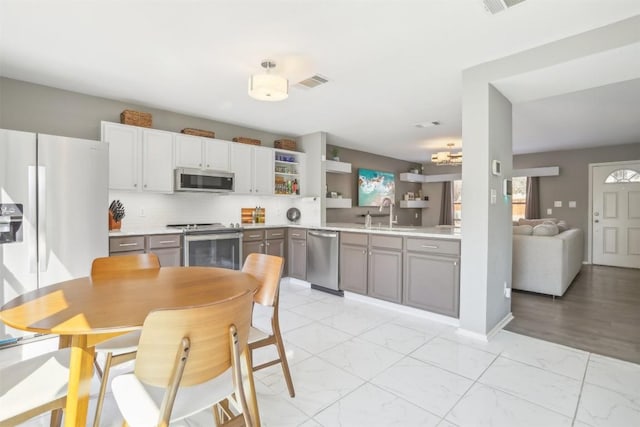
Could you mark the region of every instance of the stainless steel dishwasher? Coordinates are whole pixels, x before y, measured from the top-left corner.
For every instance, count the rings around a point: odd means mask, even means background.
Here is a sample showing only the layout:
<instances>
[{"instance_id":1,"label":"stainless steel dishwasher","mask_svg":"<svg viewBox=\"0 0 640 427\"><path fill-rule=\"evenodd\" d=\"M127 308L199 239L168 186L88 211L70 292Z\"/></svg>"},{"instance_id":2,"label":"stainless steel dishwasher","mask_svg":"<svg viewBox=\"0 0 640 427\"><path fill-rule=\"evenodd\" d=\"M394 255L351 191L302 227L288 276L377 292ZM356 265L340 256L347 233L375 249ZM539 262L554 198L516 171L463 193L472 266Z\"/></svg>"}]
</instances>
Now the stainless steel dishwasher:
<instances>
[{"instance_id":1,"label":"stainless steel dishwasher","mask_svg":"<svg viewBox=\"0 0 640 427\"><path fill-rule=\"evenodd\" d=\"M308 230L307 235L307 279L311 284L312 288L343 296L343 292L339 288L339 232L334 231L312 230Z\"/></svg>"}]
</instances>

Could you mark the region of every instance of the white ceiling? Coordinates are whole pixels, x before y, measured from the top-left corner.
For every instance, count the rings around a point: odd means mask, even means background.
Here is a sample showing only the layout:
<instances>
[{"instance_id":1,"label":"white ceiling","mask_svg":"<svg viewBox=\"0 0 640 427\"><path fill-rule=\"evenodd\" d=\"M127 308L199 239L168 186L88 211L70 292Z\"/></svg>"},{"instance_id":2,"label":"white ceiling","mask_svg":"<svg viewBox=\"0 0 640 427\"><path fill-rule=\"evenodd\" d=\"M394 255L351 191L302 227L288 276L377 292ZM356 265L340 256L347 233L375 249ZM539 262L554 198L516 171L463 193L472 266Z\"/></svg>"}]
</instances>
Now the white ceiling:
<instances>
[{"instance_id":1,"label":"white ceiling","mask_svg":"<svg viewBox=\"0 0 640 427\"><path fill-rule=\"evenodd\" d=\"M481 0L206 0L82 0L0 0L0 75L31 82L294 136L322 130L329 133L329 143L418 162L461 138L461 71L465 68L593 29L640 14L640 0L529 0L495 16L485 12ZM515 96L514 119L514 152L531 152L640 141L640 127L637 123L640 86L637 80L545 99ZM278 62L276 71L291 80L290 98L278 103L259 102L247 96L247 78L260 70L260 62L267 57ZM314 89L304 89L294 84L316 73L326 76L331 82ZM529 79L543 81L549 95L559 93L563 80L540 74ZM591 72L589 87L613 83L606 73ZM437 120L442 126L420 129L413 124ZM621 55L634 68L638 63L631 50ZM640 66L630 71L625 78L640 78ZM516 94L522 82L505 82Z\"/></svg>"}]
</instances>

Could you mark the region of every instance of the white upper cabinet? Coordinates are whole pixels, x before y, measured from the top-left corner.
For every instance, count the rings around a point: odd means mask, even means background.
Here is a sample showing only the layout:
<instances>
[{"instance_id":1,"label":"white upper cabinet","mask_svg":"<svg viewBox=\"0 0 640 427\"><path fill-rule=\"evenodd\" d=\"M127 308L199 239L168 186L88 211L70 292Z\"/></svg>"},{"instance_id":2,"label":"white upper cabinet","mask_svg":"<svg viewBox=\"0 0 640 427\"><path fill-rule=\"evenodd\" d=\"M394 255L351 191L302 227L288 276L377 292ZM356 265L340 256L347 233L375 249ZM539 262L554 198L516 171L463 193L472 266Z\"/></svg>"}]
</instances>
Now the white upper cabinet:
<instances>
[{"instance_id":1,"label":"white upper cabinet","mask_svg":"<svg viewBox=\"0 0 640 427\"><path fill-rule=\"evenodd\" d=\"M217 139L205 138L181 134L175 134L175 151L176 167L195 168L216 170L223 171L230 171L230 150L231 142Z\"/></svg>"},{"instance_id":2,"label":"white upper cabinet","mask_svg":"<svg viewBox=\"0 0 640 427\"><path fill-rule=\"evenodd\" d=\"M138 141L138 129L135 127L103 122L102 125L102 141L109 143L109 188L116 190L139 190L140 178L138 173L140 164L140 154L141 147Z\"/></svg>"},{"instance_id":3,"label":"white upper cabinet","mask_svg":"<svg viewBox=\"0 0 640 427\"><path fill-rule=\"evenodd\" d=\"M142 177L143 191L169 192L173 192L173 133L148 129L142 129L142 151L143 155L142 170Z\"/></svg>"},{"instance_id":4,"label":"white upper cabinet","mask_svg":"<svg viewBox=\"0 0 640 427\"><path fill-rule=\"evenodd\" d=\"M274 161L273 148L255 146L254 149L253 161L254 159L254 192L259 195L272 195L274 192Z\"/></svg>"},{"instance_id":5,"label":"white upper cabinet","mask_svg":"<svg viewBox=\"0 0 640 427\"><path fill-rule=\"evenodd\" d=\"M230 150L231 142L222 140L214 139L202 138L204 145L204 156L206 169L224 171L230 171Z\"/></svg>"},{"instance_id":6,"label":"white upper cabinet","mask_svg":"<svg viewBox=\"0 0 640 427\"><path fill-rule=\"evenodd\" d=\"M150 191L169 193L173 191L173 133L108 122L102 122L102 141L109 143L109 188L113 190Z\"/></svg>"},{"instance_id":7,"label":"white upper cabinet","mask_svg":"<svg viewBox=\"0 0 640 427\"><path fill-rule=\"evenodd\" d=\"M231 143L231 168L235 175L235 192L242 194L273 195L274 170L273 169L273 149L266 147L253 146L240 143Z\"/></svg>"},{"instance_id":8,"label":"white upper cabinet","mask_svg":"<svg viewBox=\"0 0 640 427\"><path fill-rule=\"evenodd\" d=\"M201 138L195 136L176 134L175 137L175 167L194 168L203 168L203 150Z\"/></svg>"}]
</instances>

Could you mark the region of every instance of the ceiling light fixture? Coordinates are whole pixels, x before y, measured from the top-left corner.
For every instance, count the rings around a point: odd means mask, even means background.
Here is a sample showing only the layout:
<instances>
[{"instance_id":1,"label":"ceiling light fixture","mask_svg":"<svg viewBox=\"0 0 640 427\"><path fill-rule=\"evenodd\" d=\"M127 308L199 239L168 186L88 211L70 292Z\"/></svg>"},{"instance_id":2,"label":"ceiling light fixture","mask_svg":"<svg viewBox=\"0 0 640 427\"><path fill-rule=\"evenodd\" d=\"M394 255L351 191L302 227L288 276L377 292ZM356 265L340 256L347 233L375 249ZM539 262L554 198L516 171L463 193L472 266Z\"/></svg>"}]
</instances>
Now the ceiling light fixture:
<instances>
[{"instance_id":1,"label":"ceiling light fixture","mask_svg":"<svg viewBox=\"0 0 640 427\"><path fill-rule=\"evenodd\" d=\"M431 158L431 162L436 164L437 166L452 165L461 165L462 161L462 151L455 153L448 151L443 151L432 154ZM447 145L451 150L454 145L453 143L448 143Z\"/></svg>"},{"instance_id":2,"label":"ceiling light fixture","mask_svg":"<svg viewBox=\"0 0 640 427\"><path fill-rule=\"evenodd\" d=\"M286 99L288 96L288 81L286 78L270 73L271 69L275 68L276 64L270 60L265 60L260 64L266 71L266 73L253 75L249 78L248 85L248 94L255 99L265 101L280 101Z\"/></svg>"}]
</instances>

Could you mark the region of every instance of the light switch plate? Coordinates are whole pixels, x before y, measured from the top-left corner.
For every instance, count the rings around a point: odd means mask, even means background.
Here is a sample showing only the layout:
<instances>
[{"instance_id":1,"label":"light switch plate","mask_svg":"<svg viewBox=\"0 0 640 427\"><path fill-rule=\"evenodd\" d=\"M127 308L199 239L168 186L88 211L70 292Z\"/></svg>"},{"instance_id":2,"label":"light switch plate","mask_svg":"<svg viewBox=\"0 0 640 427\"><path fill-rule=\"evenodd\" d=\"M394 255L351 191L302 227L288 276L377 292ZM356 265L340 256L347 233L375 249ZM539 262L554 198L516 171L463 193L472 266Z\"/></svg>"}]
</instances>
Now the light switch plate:
<instances>
[{"instance_id":1,"label":"light switch plate","mask_svg":"<svg viewBox=\"0 0 640 427\"><path fill-rule=\"evenodd\" d=\"M554 201L554 207L562 207L562 201Z\"/></svg>"},{"instance_id":2,"label":"light switch plate","mask_svg":"<svg viewBox=\"0 0 640 427\"><path fill-rule=\"evenodd\" d=\"M576 206L576 201L569 201L568 205L570 209L571 208L576 208L577 204Z\"/></svg>"},{"instance_id":3,"label":"light switch plate","mask_svg":"<svg viewBox=\"0 0 640 427\"><path fill-rule=\"evenodd\" d=\"M549 208L547 210L547 215L551 215L552 214L552 210L553 209Z\"/></svg>"},{"instance_id":4,"label":"light switch plate","mask_svg":"<svg viewBox=\"0 0 640 427\"><path fill-rule=\"evenodd\" d=\"M497 194L496 190L492 188L490 192L490 196L491 198L490 203L492 204L496 204L497 200Z\"/></svg>"}]
</instances>

